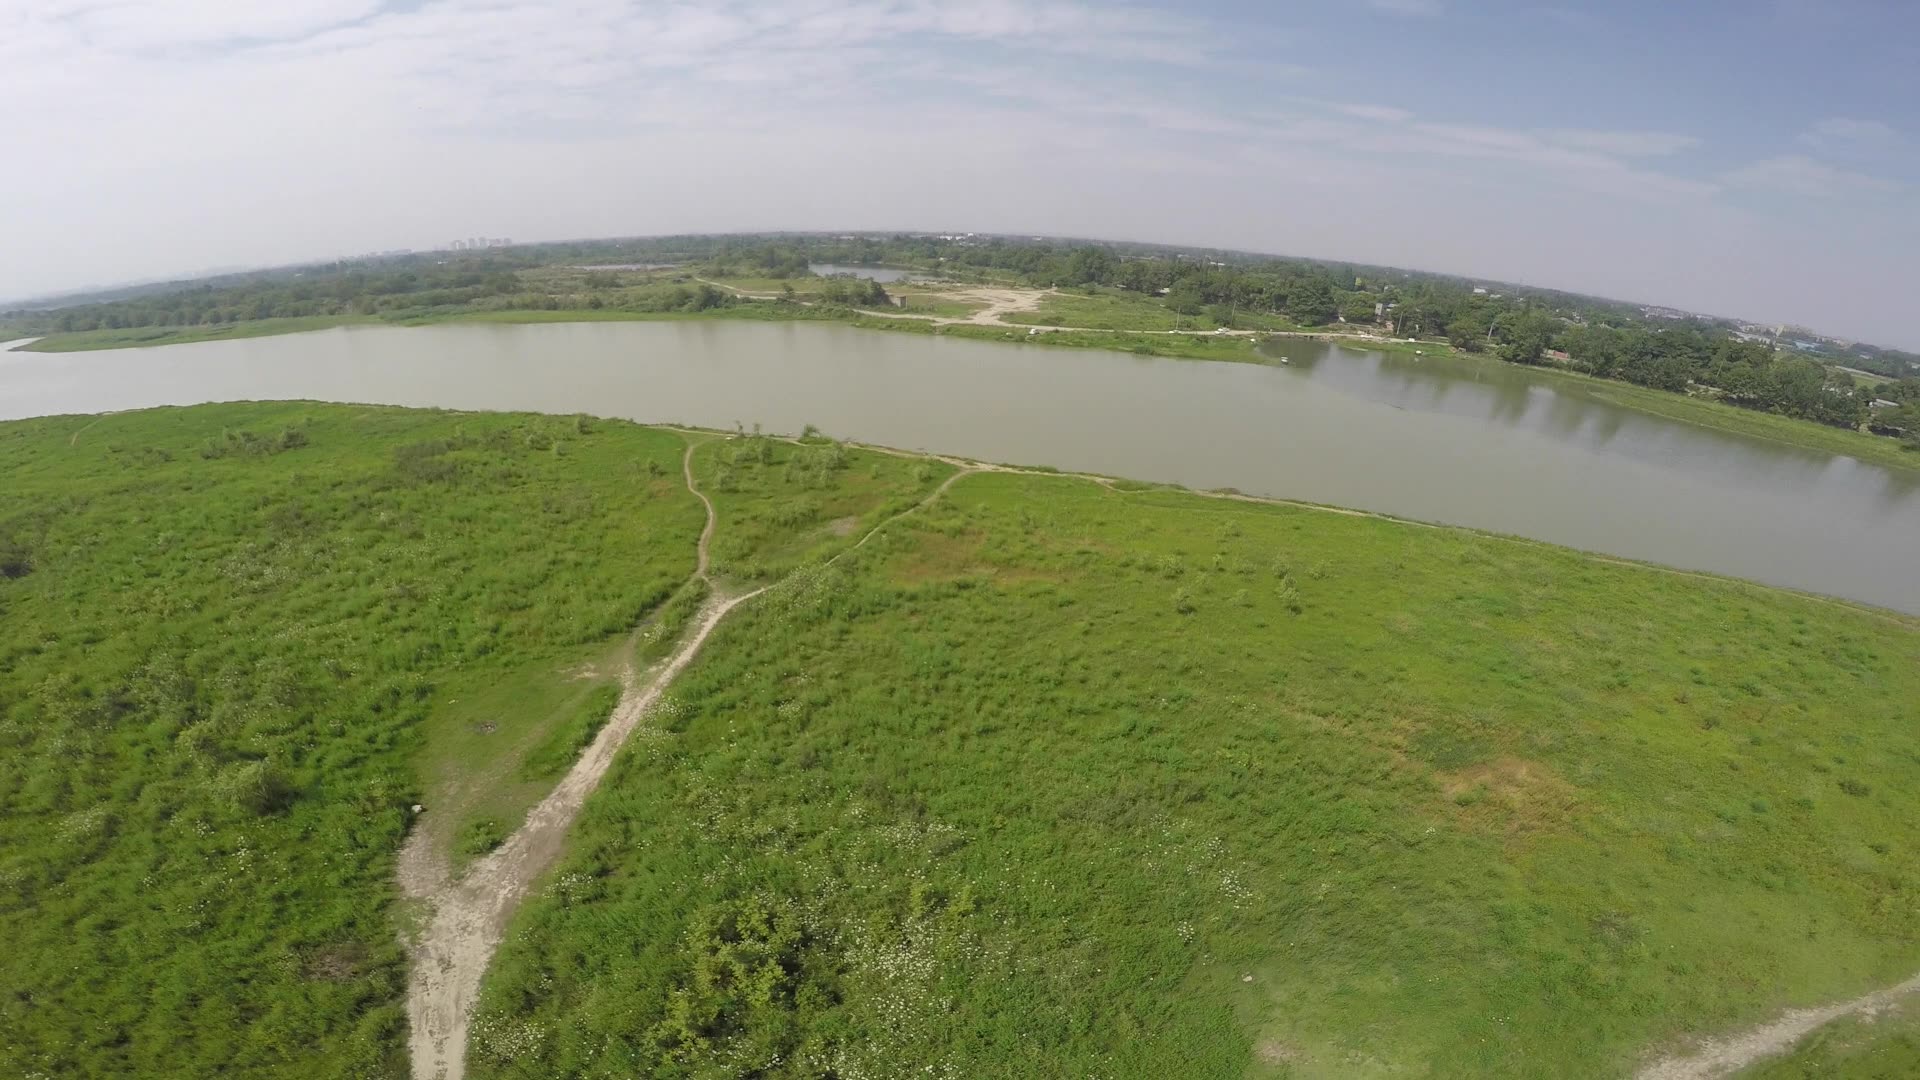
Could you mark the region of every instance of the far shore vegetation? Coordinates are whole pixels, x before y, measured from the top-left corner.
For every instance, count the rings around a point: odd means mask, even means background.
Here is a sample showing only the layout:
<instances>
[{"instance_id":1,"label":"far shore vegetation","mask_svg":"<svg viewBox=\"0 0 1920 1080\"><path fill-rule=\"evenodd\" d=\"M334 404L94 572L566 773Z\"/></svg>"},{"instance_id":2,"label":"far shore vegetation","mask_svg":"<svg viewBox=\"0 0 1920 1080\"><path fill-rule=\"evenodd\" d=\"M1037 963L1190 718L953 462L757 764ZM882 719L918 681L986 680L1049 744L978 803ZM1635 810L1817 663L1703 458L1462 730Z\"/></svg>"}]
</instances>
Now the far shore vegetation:
<instances>
[{"instance_id":1,"label":"far shore vegetation","mask_svg":"<svg viewBox=\"0 0 1920 1080\"><path fill-rule=\"evenodd\" d=\"M542 246L340 263L148 289L4 315L0 337L42 335L28 350L63 351L147 346L284 333L358 324L417 325L450 321L520 322L708 318L833 320L870 328L1208 360L1267 363L1271 354L1254 347L1262 335L1314 335L1362 349L1469 355L1607 383L1611 400L1643 411L1894 466L1920 469L1920 355L1698 318L1584 297L1389 269L1141 247L894 236L689 237ZM811 273L814 265L906 267L915 276L893 283ZM992 289L1021 290L1024 302L989 311Z\"/></svg>"}]
</instances>

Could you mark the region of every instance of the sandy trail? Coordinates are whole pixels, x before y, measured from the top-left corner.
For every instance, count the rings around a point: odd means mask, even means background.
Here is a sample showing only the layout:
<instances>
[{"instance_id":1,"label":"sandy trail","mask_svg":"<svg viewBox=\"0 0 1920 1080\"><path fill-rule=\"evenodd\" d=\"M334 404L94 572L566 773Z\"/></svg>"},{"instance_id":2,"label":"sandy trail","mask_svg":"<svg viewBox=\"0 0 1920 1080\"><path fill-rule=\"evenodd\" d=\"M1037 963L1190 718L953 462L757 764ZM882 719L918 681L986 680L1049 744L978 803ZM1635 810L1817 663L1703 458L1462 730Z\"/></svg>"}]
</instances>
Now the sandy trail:
<instances>
[{"instance_id":1,"label":"sandy trail","mask_svg":"<svg viewBox=\"0 0 1920 1080\"><path fill-rule=\"evenodd\" d=\"M552 864L588 796L597 788L619 749L676 676L686 668L713 630L731 610L765 589L729 596L716 592L703 607L689 636L643 685L632 670L625 672L623 694L611 717L573 767L500 847L473 865L462 880L449 880L443 856L432 849L427 829L414 829L401 853L398 873L406 895L429 902L433 914L421 938L413 943L408 997L412 1075L418 1080L458 1080L462 1077L469 1024L482 977L510 918L534 881ZM687 487L704 503L708 516L698 544L695 578L708 581L709 549L717 520L713 505L694 483L691 466L694 444L690 443L682 465Z\"/></svg>"},{"instance_id":2,"label":"sandy trail","mask_svg":"<svg viewBox=\"0 0 1920 1080\"><path fill-rule=\"evenodd\" d=\"M1877 1014L1906 996L1920 992L1920 974L1898 985L1851 1000L1815 1008L1791 1010L1767 1024L1716 1039L1706 1040L1690 1054L1667 1057L1648 1065L1635 1074L1635 1080L1708 1080L1725 1077L1763 1060L1788 1052L1798 1041L1824 1025L1849 1016Z\"/></svg>"},{"instance_id":3,"label":"sandy trail","mask_svg":"<svg viewBox=\"0 0 1920 1080\"><path fill-rule=\"evenodd\" d=\"M1004 315L1035 311L1047 297L1055 294L1056 290L1047 290L1008 288L979 288L955 293L956 298L967 301L985 303L985 307L964 319L948 320L952 322L994 326L1013 326L1004 320Z\"/></svg>"},{"instance_id":4,"label":"sandy trail","mask_svg":"<svg viewBox=\"0 0 1920 1080\"><path fill-rule=\"evenodd\" d=\"M730 596L720 593L708 576L710 544L718 522L714 506L694 481L691 464L696 441L690 441L682 464L686 485L706 507L707 519L698 544L695 578L715 588L685 640L642 684L634 671L625 672L623 693L611 717L559 784L530 812L521 827L457 881L450 879L443 854L433 849L428 829L414 828L400 854L398 873L404 894L429 905L432 915L421 937L411 945L408 999L411 1069L414 1080L462 1080L470 1023L484 972L502 940L506 924L530 888L561 852L566 834L626 740L729 612L772 586ZM828 560L829 565L863 545L888 526L934 502L971 469L961 469L912 506L876 524L855 543Z\"/></svg>"},{"instance_id":5,"label":"sandy trail","mask_svg":"<svg viewBox=\"0 0 1920 1080\"><path fill-rule=\"evenodd\" d=\"M643 688L630 681L612 717L557 787L530 812L525 822L502 846L475 864L461 881L448 883L441 872L441 886L428 896L435 910L423 938L414 945L408 997L412 1075L418 1080L461 1080L470 1020L485 969L501 941L506 923L533 883L553 862L586 800L601 782L617 751L727 613L762 590L708 601L692 634Z\"/></svg>"}]
</instances>

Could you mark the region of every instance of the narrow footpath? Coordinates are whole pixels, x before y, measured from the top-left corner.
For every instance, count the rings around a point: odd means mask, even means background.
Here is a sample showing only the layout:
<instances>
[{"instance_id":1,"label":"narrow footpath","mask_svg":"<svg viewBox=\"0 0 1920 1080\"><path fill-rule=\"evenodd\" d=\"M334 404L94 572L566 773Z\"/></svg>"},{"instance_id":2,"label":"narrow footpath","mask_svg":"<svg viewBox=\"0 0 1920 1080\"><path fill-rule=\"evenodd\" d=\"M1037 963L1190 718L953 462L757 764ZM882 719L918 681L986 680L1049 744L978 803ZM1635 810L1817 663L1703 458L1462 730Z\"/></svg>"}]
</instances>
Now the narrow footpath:
<instances>
[{"instance_id":1,"label":"narrow footpath","mask_svg":"<svg viewBox=\"0 0 1920 1080\"><path fill-rule=\"evenodd\" d=\"M607 723L572 768L502 845L472 865L465 876L455 881L446 873L443 856L432 850L427 829L414 829L399 855L401 889L409 898L425 902L432 914L423 933L411 943L408 1002L411 1073L415 1080L462 1080L470 1024L484 974L503 937L507 924L535 881L556 861L572 824L607 772L617 752L729 612L773 586L727 595L709 577L710 545L718 524L714 504L697 486L691 465L697 439L691 437L682 463L686 486L705 506L707 519L698 543L696 569L690 581L705 582L711 591L691 630L673 653L643 681L630 667L623 675L623 693ZM829 565L859 547L888 526L934 502L971 469L961 469L912 506L876 524L854 544L827 560Z\"/></svg>"},{"instance_id":2,"label":"narrow footpath","mask_svg":"<svg viewBox=\"0 0 1920 1080\"><path fill-rule=\"evenodd\" d=\"M413 1080L463 1080L469 1026L484 973L502 940L507 923L536 880L556 861L570 828L624 743L729 612L774 586L727 595L709 577L709 549L717 527L716 509L694 480L691 458L705 431L678 429L690 439L682 465L686 486L705 506L707 518L697 545L696 568L688 583L703 582L712 590L686 638L644 681L630 667L623 675L623 693L608 722L562 780L530 813L517 831L458 880L451 879L424 829L414 829L399 856L399 879L405 895L426 903L432 913L424 933L411 945L408 1005ZM1715 1080L1782 1053L1819 1027L1849 1016L1871 1015L1920 990L1920 975L1864 997L1815 1008L1793 1010L1757 1028L1699 1042L1692 1051L1655 1060L1636 1072L1634 1080ZM957 470L918 502L881 522L829 559L828 566L857 550L889 526L939 500L963 477L991 472L1082 479L1114 489L1111 477L1035 470L864 445L868 451L941 460ZM1228 492L1193 492L1211 497L1287 505L1369 517L1381 515Z\"/></svg>"},{"instance_id":3,"label":"narrow footpath","mask_svg":"<svg viewBox=\"0 0 1920 1080\"><path fill-rule=\"evenodd\" d=\"M1825 1006L1787 1011L1775 1020L1748 1030L1705 1041L1690 1053L1656 1060L1635 1074L1635 1080L1713 1080L1728 1077L1763 1060L1788 1053L1799 1041L1822 1026L1853 1015L1872 1017L1907 996L1920 992L1920 974L1902 983L1862 997Z\"/></svg>"}]
</instances>

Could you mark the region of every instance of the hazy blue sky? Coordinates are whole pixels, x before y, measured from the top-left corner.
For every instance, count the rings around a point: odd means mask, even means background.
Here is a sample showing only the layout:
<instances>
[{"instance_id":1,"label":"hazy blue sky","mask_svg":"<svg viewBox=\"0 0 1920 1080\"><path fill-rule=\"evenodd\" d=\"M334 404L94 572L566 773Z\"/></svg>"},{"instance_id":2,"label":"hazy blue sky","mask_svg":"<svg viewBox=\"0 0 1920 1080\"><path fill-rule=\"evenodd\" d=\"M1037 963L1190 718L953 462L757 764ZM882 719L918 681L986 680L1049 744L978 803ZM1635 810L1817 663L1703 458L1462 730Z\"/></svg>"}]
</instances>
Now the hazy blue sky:
<instances>
[{"instance_id":1,"label":"hazy blue sky","mask_svg":"<svg viewBox=\"0 0 1920 1080\"><path fill-rule=\"evenodd\" d=\"M0 184L0 297L232 265L270 263L489 235L525 239L766 228L882 228L1020 231L1207 244L1456 271L1820 328L1892 345L1920 346L1920 4L1910 0L1312 0L1124 5L1093 0L712 0L696 3L481 0L0 0L0 105L9 153Z\"/></svg>"}]
</instances>

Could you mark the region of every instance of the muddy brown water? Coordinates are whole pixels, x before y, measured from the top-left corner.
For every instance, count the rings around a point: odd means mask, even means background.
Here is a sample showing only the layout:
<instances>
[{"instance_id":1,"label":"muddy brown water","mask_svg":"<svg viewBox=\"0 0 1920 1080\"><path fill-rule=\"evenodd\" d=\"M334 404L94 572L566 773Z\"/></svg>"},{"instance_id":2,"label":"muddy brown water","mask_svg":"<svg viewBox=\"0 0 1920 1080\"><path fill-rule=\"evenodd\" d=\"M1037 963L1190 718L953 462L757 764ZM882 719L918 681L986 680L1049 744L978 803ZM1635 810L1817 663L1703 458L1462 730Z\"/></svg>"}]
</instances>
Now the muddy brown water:
<instances>
[{"instance_id":1,"label":"muddy brown water","mask_svg":"<svg viewBox=\"0 0 1920 1080\"><path fill-rule=\"evenodd\" d=\"M1598 390L1479 362L1358 351L1299 339L1267 346L1288 365L1212 363L858 330L829 324L694 321L344 328L286 336L71 354L0 352L0 419L222 400L300 398L422 406L575 412L714 427L757 424L792 433L811 423L836 436L897 447L1315 501L1523 536L1598 552L1740 577L1920 613L1920 475L1646 415L1608 402Z\"/></svg>"}]
</instances>

